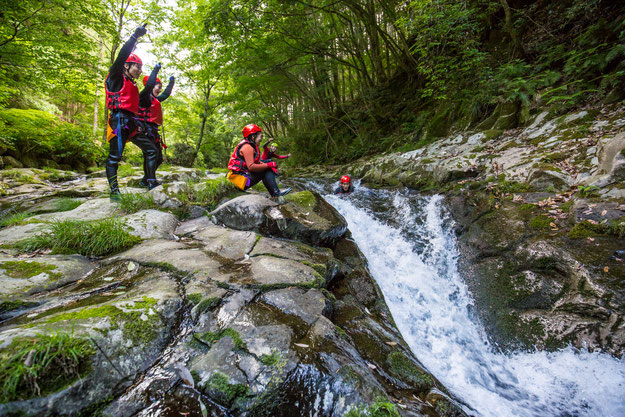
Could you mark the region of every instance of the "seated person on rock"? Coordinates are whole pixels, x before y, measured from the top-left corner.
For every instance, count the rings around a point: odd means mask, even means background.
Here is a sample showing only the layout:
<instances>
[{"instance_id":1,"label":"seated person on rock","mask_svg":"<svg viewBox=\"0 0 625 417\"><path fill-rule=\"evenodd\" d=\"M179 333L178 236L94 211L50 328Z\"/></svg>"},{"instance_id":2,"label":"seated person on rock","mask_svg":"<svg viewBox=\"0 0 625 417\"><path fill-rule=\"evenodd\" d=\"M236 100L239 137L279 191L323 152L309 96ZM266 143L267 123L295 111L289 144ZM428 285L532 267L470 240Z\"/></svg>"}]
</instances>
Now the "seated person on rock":
<instances>
[{"instance_id":1,"label":"seated person on rock","mask_svg":"<svg viewBox=\"0 0 625 417\"><path fill-rule=\"evenodd\" d=\"M252 124L248 124L243 129L243 134L244 138L235 148L229 161L227 178L238 188L242 190L246 190L261 181L262 181L272 197L281 196L286 194L292 190L290 188L280 191L276 181L277 166L275 161L264 163L260 161L261 157L259 146L262 140L262 132L259 126Z\"/></svg>"},{"instance_id":2,"label":"seated person on rock","mask_svg":"<svg viewBox=\"0 0 625 417\"><path fill-rule=\"evenodd\" d=\"M343 175L340 180L340 186L335 189L334 194L344 195L348 195L354 191L354 186L352 185L350 177L347 175Z\"/></svg>"},{"instance_id":3,"label":"seated person on rock","mask_svg":"<svg viewBox=\"0 0 625 417\"><path fill-rule=\"evenodd\" d=\"M285 159L290 157L291 155L290 153L286 155L279 155L275 153L277 149L277 145L274 141L274 138L270 138L263 146L263 152L261 158L261 162L265 163L272 162L272 158L274 157L278 159ZM278 175L277 171L275 175Z\"/></svg>"}]
</instances>

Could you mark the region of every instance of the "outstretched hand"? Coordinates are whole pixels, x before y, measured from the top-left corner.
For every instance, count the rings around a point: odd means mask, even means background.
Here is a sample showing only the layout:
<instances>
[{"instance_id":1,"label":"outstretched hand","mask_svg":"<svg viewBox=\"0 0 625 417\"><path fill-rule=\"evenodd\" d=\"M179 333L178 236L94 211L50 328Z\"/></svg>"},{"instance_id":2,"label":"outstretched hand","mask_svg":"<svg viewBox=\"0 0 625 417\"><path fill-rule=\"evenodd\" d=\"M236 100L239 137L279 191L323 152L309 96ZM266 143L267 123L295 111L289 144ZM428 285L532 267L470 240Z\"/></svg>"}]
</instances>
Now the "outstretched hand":
<instances>
[{"instance_id":1,"label":"outstretched hand","mask_svg":"<svg viewBox=\"0 0 625 417\"><path fill-rule=\"evenodd\" d=\"M134 36L137 38L143 36L147 33L147 28L146 30L145 24L144 26L140 26L135 29Z\"/></svg>"},{"instance_id":2,"label":"outstretched hand","mask_svg":"<svg viewBox=\"0 0 625 417\"><path fill-rule=\"evenodd\" d=\"M170 76L169 81L171 83L173 83L175 81L175 77L174 76Z\"/></svg>"}]
</instances>

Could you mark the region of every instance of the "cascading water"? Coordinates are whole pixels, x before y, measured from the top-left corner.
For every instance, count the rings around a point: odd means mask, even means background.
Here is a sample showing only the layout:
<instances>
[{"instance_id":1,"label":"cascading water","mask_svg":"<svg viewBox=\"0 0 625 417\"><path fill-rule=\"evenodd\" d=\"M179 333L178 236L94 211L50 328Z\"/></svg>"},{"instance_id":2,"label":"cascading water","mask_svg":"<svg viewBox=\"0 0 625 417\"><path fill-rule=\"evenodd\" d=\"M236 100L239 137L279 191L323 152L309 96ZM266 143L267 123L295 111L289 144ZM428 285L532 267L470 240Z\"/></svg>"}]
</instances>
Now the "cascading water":
<instances>
[{"instance_id":1,"label":"cascading water","mask_svg":"<svg viewBox=\"0 0 625 417\"><path fill-rule=\"evenodd\" d=\"M569 348L555 352L501 354L491 346L482 328L471 315L472 301L457 269L455 237L450 226L452 222L441 208L442 198L438 196L425 198L406 190L389 192L357 187L357 191L348 197L329 195L324 196L346 219L353 237L368 260L370 271L380 286L400 331L419 360L449 389L471 407L470 414L498 417L507 416L625 416L625 360L601 353L592 353ZM308 182L308 187L327 193L328 187Z\"/></svg>"}]
</instances>

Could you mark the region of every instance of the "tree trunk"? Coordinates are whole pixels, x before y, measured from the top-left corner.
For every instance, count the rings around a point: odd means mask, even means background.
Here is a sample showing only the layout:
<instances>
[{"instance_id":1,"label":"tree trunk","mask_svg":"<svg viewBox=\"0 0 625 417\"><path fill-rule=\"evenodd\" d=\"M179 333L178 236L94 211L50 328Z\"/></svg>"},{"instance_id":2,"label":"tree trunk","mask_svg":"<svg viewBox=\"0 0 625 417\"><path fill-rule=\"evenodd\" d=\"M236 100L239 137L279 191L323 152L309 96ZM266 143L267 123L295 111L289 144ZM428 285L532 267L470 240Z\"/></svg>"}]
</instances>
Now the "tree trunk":
<instances>
[{"instance_id":1,"label":"tree trunk","mask_svg":"<svg viewBox=\"0 0 625 417\"><path fill-rule=\"evenodd\" d=\"M197 142L195 151L193 157L191 166L194 165L201 146L203 140L206 123L208 116L208 107L211 90L212 87L210 81L207 81L205 94L204 109L202 117L201 127L199 137Z\"/></svg>"}]
</instances>

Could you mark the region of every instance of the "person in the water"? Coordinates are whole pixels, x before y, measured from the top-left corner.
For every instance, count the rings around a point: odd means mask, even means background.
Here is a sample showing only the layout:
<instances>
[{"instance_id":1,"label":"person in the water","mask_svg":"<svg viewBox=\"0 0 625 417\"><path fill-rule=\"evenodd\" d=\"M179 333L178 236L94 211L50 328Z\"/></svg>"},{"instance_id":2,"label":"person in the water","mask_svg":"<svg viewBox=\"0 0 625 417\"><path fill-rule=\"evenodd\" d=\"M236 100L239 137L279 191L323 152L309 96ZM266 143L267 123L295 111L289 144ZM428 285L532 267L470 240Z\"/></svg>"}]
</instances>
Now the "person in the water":
<instances>
[{"instance_id":1,"label":"person in the water","mask_svg":"<svg viewBox=\"0 0 625 417\"><path fill-rule=\"evenodd\" d=\"M335 189L334 194L343 195L348 195L354 191L354 187L349 176L347 175L343 175L340 180L340 186Z\"/></svg>"}]
</instances>

